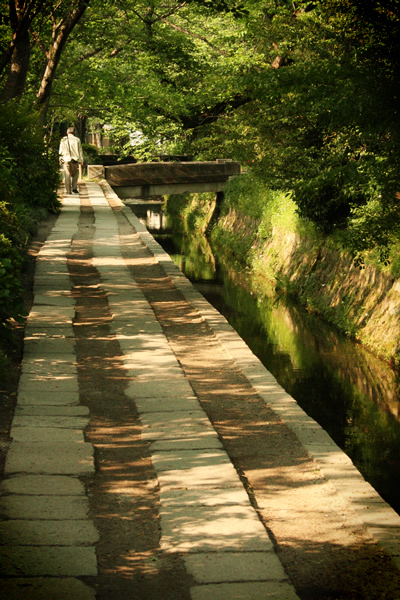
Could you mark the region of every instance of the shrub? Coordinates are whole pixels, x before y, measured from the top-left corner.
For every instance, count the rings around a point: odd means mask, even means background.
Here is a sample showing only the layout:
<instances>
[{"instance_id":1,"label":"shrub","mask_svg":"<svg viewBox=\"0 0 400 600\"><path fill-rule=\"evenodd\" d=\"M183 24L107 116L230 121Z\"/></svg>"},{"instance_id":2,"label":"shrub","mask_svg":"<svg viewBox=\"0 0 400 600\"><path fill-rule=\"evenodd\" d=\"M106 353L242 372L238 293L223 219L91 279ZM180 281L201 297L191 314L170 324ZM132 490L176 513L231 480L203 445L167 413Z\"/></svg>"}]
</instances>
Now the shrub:
<instances>
[{"instance_id":1,"label":"shrub","mask_svg":"<svg viewBox=\"0 0 400 600\"><path fill-rule=\"evenodd\" d=\"M59 184L59 174L58 155L49 149L43 138L43 132L34 116L18 108L12 103L1 106L0 125L0 326L4 327L11 318L19 319L24 312L22 301L20 275L28 239L35 229L36 222L42 218L46 211L55 212L59 211L59 202L57 198L57 188Z\"/></svg>"},{"instance_id":2,"label":"shrub","mask_svg":"<svg viewBox=\"0 0 400 600\"><path fill-rule=\"evenodd\" d=\"M21 294L20 271L23 260L23 253L25 249L27 240L27 236L21 227L15 214L9 211L5 202L0 203L0 325L4 325L10 317L19 318L24 314L24 311Z\"/></svg>"},{"instance_id":3,"label":"shrub","mask_svg":"<svg viewBox=\"0 0 400 600\"><path fill-rule=\"evenodd\" d=\"M54 151L44 142L43 133L35 117L22 110L17 110L13 103L1 106L0 127L0 180L1 184L0 193L0 201L6 201L12 204L22 203L27 206L35 207L41 207L56 213L60 207L57 198L57 190L60 180L58 160L58 154Z\"/></svg>"}]
</instances>

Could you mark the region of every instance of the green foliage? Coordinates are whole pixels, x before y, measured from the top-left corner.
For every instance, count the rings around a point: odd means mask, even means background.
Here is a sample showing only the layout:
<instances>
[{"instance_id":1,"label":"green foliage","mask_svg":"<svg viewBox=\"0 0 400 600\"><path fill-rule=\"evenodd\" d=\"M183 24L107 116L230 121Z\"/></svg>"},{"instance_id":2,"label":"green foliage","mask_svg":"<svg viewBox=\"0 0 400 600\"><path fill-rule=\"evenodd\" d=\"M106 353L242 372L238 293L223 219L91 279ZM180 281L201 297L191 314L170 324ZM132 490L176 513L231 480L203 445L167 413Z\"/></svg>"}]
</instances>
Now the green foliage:
<instances>
[{"instance_id":1,"label":"green foliage","mask_svg":"<svg viewBox=\"0 0 400 600\"><path fill-rule=\"evenodd\" d=\"M188 193L167 196L165 210L167 214L174 217L176 224L180 220L182 225L181 229L183 230L204 232L209 224L215 204L215 193L208 192L206 193L196 193L192 194Z\"/></svg>"},{"instance_id":2,"label":"green foliage","mask_svg":"<svg viewBox=\"0 0 400 600\"><path fill-rule=\"evenodd\" d=\"M59 182L58 154L52 151L45 143L43 137L43 132L34 116L10 103L3 106L0 117L0 146L2 150L0 156L0 179L4 186L0 190L0 201L9 201L14 205L22 203L33 208L43 208L54 212L58 211L57 189Z\"/></svg>"},{"instance_id":3,"label":"green foliage","mask_svg":"<svg viewBox=\"0 0 400 600\"><path fill-rule=\"evenodd\" d=\"M123 155L134 153L139 160L148 160L155 154L183 152L198 159L233 158L253 172L258 180L256 194L243 194L240 210L249 217L263 219L264 236L268 229L262 207L275 192L296 203L299 215L313 223L322 233L342 232L346 245L361 261L363 253L374 250L384 263L393 257L392 247L399 239L396 193L400 192L399 73L400 10L398 0L322 0L297 2L270 0L193 0L176 4L170 0L140 0L122 5L103 0L88 5L85 15L72 33L61 60L49 108L53 120L74 119L76 113L112 125L113 148ZM42 69L42 55L33 49L25 101L33 101ZM12 162L16 154L7 144L0 152L0 183L3 183L2 166L8 163L16 174L21 164ZM38 181L25 181L38 196L33 203L46 206L45 190L41 188L40 164L31 170L39 174ZM41 24L44 39L50 35L50 20ZM7 180L2 187L11 198L13 182ZM129 134L140 131L136 144ZM249 185L248 179L237 185ZM291 205L287 214L293 218Z\"/></svg>"},{"instance_id":4,"label":"green foliage","mask_svg":"<svg viewBox=\"0 0 400 600\"><path fill-rule=\"evenodd\" d=\"M94 164L98 164L99 160L98 156L99 152L97 147L87 143L82 143L82 149L84 157L84 162L89 165Z\"/></svg>"},{"instance_id":5,"label":"green foliage","mask_svg":"<svg viewBox=\"0 0 400 600\"><path fill-rule=\"evenodd\" d=\"M27 236L20 224L16 214L10 211L5 202L0 202L0 329L10 317L19 318L24 314L24 310L21 295L20 272L23 259L23 254L27 240Z\"/></svg>"},{"instance_id":6,"label":"green foliage","mask_svg":"<svg viewBox=\"0 0 400 600\"><path fill-rule=\"evenodd\" d=\"M4 326L10 318L20 319L24 314L21 292L20 275L27 243L30 235L35 231L35 222L48 210L53 212L58 210L59 204L55 193L59 182L58 161L45 145L42 133L34 118L10 104L3 107L0 119L0 326Z\"/></svg>"}]
</instances>

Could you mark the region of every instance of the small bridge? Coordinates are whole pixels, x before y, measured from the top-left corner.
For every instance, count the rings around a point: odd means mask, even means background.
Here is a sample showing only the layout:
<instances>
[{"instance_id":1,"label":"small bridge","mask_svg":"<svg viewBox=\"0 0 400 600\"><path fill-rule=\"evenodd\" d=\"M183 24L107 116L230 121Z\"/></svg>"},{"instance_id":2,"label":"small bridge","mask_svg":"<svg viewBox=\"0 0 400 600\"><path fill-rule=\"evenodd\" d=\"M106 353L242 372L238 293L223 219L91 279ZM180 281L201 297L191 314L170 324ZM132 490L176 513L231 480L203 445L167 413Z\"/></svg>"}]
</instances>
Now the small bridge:
<instances>
[{"instance_id":1,"label":"small bridge","mask_svg":"<svg viewBox=\"0 0 400 600\"><path fill-rule=\"evenodd\" d=\"M106 179L120 198L128 198L137 197L144 198L155 195L174 194L189 192L221 192L227 180L231 177L240 174L240 164L227 159L217 159L216 161L198 162L156 162L113 165L112 166L94 165L88 165L88 179L93 180Z\"/></svg>"}]
</instances>

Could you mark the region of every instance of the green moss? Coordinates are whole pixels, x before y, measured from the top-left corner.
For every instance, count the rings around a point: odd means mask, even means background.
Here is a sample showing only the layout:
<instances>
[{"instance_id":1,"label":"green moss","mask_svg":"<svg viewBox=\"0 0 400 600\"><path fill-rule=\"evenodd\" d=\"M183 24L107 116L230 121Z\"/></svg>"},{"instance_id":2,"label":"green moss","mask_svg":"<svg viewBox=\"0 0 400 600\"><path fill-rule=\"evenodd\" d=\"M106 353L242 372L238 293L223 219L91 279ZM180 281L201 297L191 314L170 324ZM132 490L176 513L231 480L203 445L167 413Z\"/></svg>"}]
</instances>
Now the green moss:
<instances>
[{"instance_id":1,"label":"green moss","mask_svg":"<svg viewBox=\"0 0 400 600\"><path fill-rule=\"evenodd\" d=\"M176 222L180 222L183 230L205 231L211 219L215 204L215 193L189 193L166 196L165 212L174 217Z\"/></svg>"}]
</instances>

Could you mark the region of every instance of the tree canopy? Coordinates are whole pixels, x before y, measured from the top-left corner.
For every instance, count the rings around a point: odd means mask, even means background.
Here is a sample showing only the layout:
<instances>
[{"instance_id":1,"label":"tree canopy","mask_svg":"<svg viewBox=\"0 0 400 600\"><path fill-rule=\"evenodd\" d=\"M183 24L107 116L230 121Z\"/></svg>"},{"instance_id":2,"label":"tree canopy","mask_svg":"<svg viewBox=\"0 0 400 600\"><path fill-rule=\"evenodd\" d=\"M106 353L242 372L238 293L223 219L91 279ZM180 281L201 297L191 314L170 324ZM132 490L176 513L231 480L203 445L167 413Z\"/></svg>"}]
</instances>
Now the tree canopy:
<instances>
[{"instance_id":1,"label":"tree canopy","mask_svg":"<svg viewBox=\"0 0 400 600\"><path fill-rule=\"evenodd\" d=\"M227 156L242 162L273 189L292 190L300 213L326 232L344 229L355 252L378 245L385 250L399 235L399 158L398 115L400 0L336 0L304 1L274 0L60 0L3 0L1 7L0 42L0 83L3 102L19 102L39 111L48 130L61 121L108 124L118 151L144 157L156 153L185 153L204 160ZM140 132L137 144L132 146L135 132Z\"/></svg>"}]
</instances>

